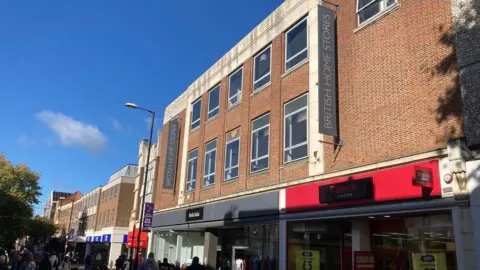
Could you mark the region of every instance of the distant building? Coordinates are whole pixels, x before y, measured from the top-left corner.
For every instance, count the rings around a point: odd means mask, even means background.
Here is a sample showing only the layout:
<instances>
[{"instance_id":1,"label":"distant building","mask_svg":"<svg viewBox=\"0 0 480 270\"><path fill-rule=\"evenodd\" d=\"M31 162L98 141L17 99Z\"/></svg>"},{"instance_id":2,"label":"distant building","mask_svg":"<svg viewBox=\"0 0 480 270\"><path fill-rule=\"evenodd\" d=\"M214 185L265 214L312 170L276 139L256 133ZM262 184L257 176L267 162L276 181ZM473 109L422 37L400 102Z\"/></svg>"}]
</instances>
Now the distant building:
<instances>
[{"instance_id":1,"label":"distant building","mask_svg":"<svg viewBox=\"0 0 480 270\"><path fill-rule=\"evenodd\" d=\"M54 191L51 191L44 208L44 212L43 216L49 219L49 220L53 220L54 217L57 204L60 198L66 198L72 195L74 193L58 191L52 190Z\"/></svg>"}]
</instances>

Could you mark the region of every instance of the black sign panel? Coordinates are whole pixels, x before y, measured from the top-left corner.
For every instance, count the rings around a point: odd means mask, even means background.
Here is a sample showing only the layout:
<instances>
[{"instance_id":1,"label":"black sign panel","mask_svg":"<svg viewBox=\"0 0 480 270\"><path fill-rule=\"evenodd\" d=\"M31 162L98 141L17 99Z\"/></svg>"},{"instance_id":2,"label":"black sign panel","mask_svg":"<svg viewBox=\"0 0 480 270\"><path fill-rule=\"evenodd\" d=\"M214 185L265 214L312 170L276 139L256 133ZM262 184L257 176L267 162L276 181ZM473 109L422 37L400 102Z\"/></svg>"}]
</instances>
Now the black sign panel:
<instances>
[{"instance_id":1,"label":"black sign panel","mask_svg":"<svg viewBox=\"0 0 480 270\"><path fill-rule=\"evenodd\" d=\"M186 209L186 222L195 221L203 220L204 214L203 216L204 208L202 207L198 208Z\"/></svg>"},{"instance_id":2,"label":"black sign panel","mask_svg":"<svg viewBox=\"0 0 480 270\"><path fill-rule=\"evenodd\" d=\"M174 189L177 165L177 161L179 140L179 122L177 118L176 118L169 121L167 144L164 173L163 185L163 189Z\"/></svg>"},{"instance_id":3,"label":"black sign panel","mask_svg":"<svg viewBox=\"0 0 480 270\"><path fill-rule=\"evenodd\" d=\"M322 186L321 185L319 189L320 203L328 203L344 201L350 200L365 199L372 199L374 194L373 183L373 178L365 178L363 179L355 180Z\"/></svg>"},{"instance_id":4,"label":"black sign panel","mask_svg":"<svg viewBox=\"0 0 480 270\"><path fill-rule=\"evenodd\" d=\"M337 117L337 102L336 79L337 75L336 64L336 44L335 15L334 11L322 6L318 6L318 23L319 53L318 85L319 97L319 133L332 136L338 136Z\"/></svg>"},{"instance_id":5,"label":"black sign panel","mask_svg":"<svg viewBox=\"0 0 480 270\"><path fill-rule=\"evenodd\" d=\"M430 187L430 189L433 185L432 173L430 169L424 168L416 168L415 171L415 176L414 185L424 187Z\"/></svg>"}]
</instances>

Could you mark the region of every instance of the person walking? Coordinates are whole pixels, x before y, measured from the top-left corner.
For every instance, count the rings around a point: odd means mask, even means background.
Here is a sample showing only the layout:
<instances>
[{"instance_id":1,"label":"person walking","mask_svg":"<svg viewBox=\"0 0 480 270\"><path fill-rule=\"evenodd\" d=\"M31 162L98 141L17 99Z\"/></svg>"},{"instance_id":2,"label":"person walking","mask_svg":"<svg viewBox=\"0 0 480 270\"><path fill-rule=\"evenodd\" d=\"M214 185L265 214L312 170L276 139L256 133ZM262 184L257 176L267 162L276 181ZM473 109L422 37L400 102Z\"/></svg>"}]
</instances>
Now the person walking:
<instances>
[{"instance_id":1,"label":"person walking","mask_svg":"<svg viewBox=\"0 0 480 270\"><path fill-rule=\"evenodd\" d=\"M91 270L92 268L92 258L90 254L88 254L85 259L85 270Z\"/></svg>"},{"instance_id":2,"label":"person walking","mask_svg":"<svg viewBox=\"0 0 480 270\"><path fill-rule=\"evenodd\" d=\"M153 251L148 254L148 258L141 263L139 269L140 270L159 270L159 267L156 261L155 260Z\"/></svg>"},{"instance_id":3,"label":"person walking","mask_svg":"<svg viewBox=\"0 0 480 270\"><path fill-rule=\"evenodd\" d=\"M0 270L8 270L8 266L7 257L5 255L1 254L0 257Z\"/></svg>"},{"instance_id":4,"label":"person walking","mask_svg":"<svg viewBox=\"0 0 480 270\"><path fill-rule=\"evenodd\" d=\"M49 254L45 253L43 259L40 263L38 269L39 270L52 270L52 264L50 262Z\"/></svg>"},{"instance_id":5,"label":"person walking","mask_svg":"<svg viewBox=\"0 0 480 270\"><path fill-rule=\"evenodd\" d=\"M66 256L68 257L65 257L64 261L60 264L59 269L60 270L71 270L71 268L70 257Z\"/></svg>"},{"instance_id":6,"label":"person walking","mask_svg":"<svg viewBox=\"0 0 480 270\"><path fill-rule=\"evenodd\" d=\"M10 262L11 270L18 270L19 268L20 263L22 258L17 250L13 250L11 254L11 258Z\"/></svg>"},{"instance_id":7,"label":"person walking","mask_svg":"<svg viewBox=\"0 0 480 270\"><path fill-rule=\"evenodd\" d=\"M57 253L53 252L49 259L51 266L51 270L58 270L59 260L59 259L56 254Z\"/></svg>"},{"instance_id":8,"label":"person walking","mask_svg":"<svg viewBox=\"0 0 480 270\"><path fill-rule=\"evenodd\" d=\"M195 256L192 260L192 264L185 269L188 270L206 270L206 268L205 266L200 264L199 261L199 257Z\"/></svg>"},{"instance_id":9,"label":"person walking","mask_svg":"<svg viewBox=\"0 0 480 270\"><path fill-rule=\"evenodd\" d=\"M27 259L26 261L27 263L25 269L26 270L36 270L36 264L34 260L34 255L30 253L26 255Z\"/></svg>"}]
</instances>

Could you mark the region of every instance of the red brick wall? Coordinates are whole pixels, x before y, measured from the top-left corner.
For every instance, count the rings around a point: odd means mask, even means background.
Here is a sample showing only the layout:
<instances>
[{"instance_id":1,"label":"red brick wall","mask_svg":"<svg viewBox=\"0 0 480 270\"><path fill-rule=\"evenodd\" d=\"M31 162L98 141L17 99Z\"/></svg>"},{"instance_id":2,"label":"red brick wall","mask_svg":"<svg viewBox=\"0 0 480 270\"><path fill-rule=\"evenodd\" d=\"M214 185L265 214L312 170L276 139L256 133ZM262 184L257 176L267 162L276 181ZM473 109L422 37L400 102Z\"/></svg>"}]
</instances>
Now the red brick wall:
<instances>
[{"instance_id":1,"label":"red brick wall","mask_svg":"<svg viewBox=\"0 0 480 270\"><path fill-rule=\"evenodd\" d=\"M338 59L340 134L345 144L333 165L333 146L325 144L325 169L329 171L348 168L441 148L446 145L446 138L462 135L461 117L456 117L445 111L444 102L447 96L451 107L462 108L457 81L458 72L456 68L447 72L441 72L441 65L448 61L456 61L453 52L454 47L443 44L442 37L451 27L451 10L449 1L427 0L423 1L399 0L400 7L377 22L355 33L357 25L355 14L355 1L341 1L338 17ZM446 114L446 119L441 119Z\"/></svg>"}]
</instances>

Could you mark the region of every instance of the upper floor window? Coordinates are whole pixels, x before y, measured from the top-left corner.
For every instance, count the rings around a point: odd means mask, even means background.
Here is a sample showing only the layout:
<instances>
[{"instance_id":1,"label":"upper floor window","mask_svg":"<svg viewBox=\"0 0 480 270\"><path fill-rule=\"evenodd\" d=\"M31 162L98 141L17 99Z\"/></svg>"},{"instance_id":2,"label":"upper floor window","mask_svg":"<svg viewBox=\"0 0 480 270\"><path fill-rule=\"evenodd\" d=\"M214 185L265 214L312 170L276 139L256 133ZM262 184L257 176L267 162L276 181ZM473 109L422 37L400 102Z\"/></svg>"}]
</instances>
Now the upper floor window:
<instances>
[{"instance_id":1,"label":"upper floor window","mask_svg":"<svg viewBox=\"0 0 480 270\"><path fill-rule=\"evenodd\" d=\"M271 80L271 45L270 45L254 57L254 81L253 92L254 92L268 84Z\"/></svg>"},{"instance_id":2,"label":"upper floor window","mask_svg":"<svg viewBox=\"0 0 480 270\"><path fill-rule=\"evenodd\" d=\"M393 4L394 4L396 0L357 0L357 9L358 23L359 25L373 17L389 7Z\"/></svg>"},{"instance_id":3,"label":"upper floor window","mask_svg":"<svg viewBox=\"0 0 480 270\"><path fill-rule=\"evenodd\" d=\"M157 161L153 160L151 161L150 161L148 170L147 174L147 178L146 187L145 197L144 201L147 202L152 202L153 183L155 179L155 170L156 162ZM141 194L143 194L143 185L141 189Z\"/></svg>"},{"instance_id":4,"label":"upper floor window","mask_svg":"<svg viewBox=\"0 0 480 270\"><path fill-rule=\"evenodd\" d=\"M290 29L286 34L286 44L285 71L289 70L293 67L305 60L308 56L308 43L307 22L306 18L305 18Z\"/></svg>"},{"instance_id":5,"label":"upper floor window","mask_svg":"<svg viewBox=\"0 0 480 270\"><path fill-rule=\"evenodd\" d=\"M187 163L188 168L187 179L186 178L187 191L191 191L195 190L196 184L197 161L198 157L198 149L196 149L191 151L188 155L188 165Z\"/></svg>"},{"instance_id":6,"label":"upper floor window","mask_svg":"<svg viewBox=\"0 0 480 270\"><path fill-rule=\"evenodd\" d=\"M251 173L266 169L268 168L269 160L269 113L268 113L252 121L252 132L251 155Z\"/></svg>"},{"instance_id":7,"label":"upper floor window","mask_svg":"<svg viewBox=\"0 0 480 270\"><path fill-rule=\"evenodd\" d=\"M204 171L203 186L205 187L214 184L215 179L216 159L217 140L216 139L206 144L205 150Z\"/></svg>"},{"instance_id":8,"label":"upper floor window","mask_svg":"<svg viewBox=\"0 0 480 270\"><path fill-rule=\"evenodd\" d=\"M243 68L241 68L235 72L231 75L230 74L229 83L228 104L229 108L241 102L242 96L242 88L243 82L242 84L243 76Z\"/></svg>"},{"instance_id":9,"label":"upper floor window","mask_svg":"<svg viewBox=\"0 0 480 270\"><path fill-rule=\"evenodd\" d=\"M218 115L219 111L219 95L220 85L216 86L216 87L209 91L209 95L208 114L208 119L210 119Z\"/></svg>"},{"instance_id":10,"label":"upper floor window","mask_svg":"<svg viewBox=\"0 0 480 270\"><path fill-rule=\"evenodd\" d=\"M239 161L240 133L240 129L238 128L226 134L226 143L225 162L224 179L227 180L232 179L238 177L239 169Z\"/></svg>"},{"instance_id":11,"label":"upper floor window","mask_svg":"<svg viewBox=\"0 0 480 270\"><path fill-rule=\"evenodd\" d=\"M116 198L118 196L119 184L117 184L116 186L115 184L114 191L114 197Z\"/></svg>"},{"instance_id":12,"label":"upper floor window","mask_svg":"<svg viewBox=\"0 0 480 270\"><path fill-rule=\"evenodd\" d=\"M305 94L285 104L284 111L285 114L284 119L284 162L286 163L304 158L308 156L308 116L308 95Z\"/></svg>"},{"instance_id":13,"label":"upper floor window","mask_svg":"<svg viewBox=\"0 0 480 270\"><path fill-rule=\"evenodd\" d=\"M191 130L192 130L200 126L201 112L201 98L200 98L192 104L191 121Z\"/></svg>"}]
</instances>

